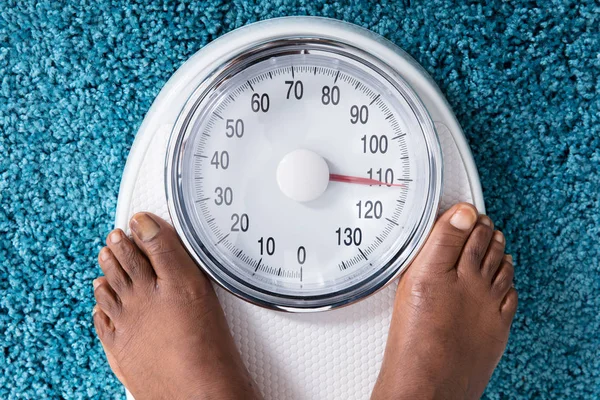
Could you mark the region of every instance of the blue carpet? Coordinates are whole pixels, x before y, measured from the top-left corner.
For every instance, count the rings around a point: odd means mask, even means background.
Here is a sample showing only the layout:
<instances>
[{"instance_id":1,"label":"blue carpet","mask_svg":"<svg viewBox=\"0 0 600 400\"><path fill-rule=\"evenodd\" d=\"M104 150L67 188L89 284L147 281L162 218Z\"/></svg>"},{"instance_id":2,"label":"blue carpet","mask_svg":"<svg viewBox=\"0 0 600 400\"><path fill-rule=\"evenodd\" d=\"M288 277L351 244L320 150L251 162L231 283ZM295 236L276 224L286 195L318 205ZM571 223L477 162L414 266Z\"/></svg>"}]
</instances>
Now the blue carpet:
<instances>
[{"instance_id":1,"label":"blue carpet","mask_svg":"<svg viewBox=\"0 0 600 400\"><path fill-rule=\"evenodd\" d=\"M485 398L600 398L600 4L593 1L488 2L484 5L471 2L458 5L452 1L315 1L302 0L177 2L39 1L0 0L0 384L0 398L113 398L123 390L111 375L93 330L90 312L93 305L91 280L99 274L95 256L112 224L121 172L136 130L161 87L183 62L206 43L235 28L257 20L286 15L319 15L350 21L380 33L408 51L429 71L447 96L465 130L480 171L489 213L507 236L508 250L515 256L520 305L506 353L487 390Z\"/></svg>"}]
</instances>

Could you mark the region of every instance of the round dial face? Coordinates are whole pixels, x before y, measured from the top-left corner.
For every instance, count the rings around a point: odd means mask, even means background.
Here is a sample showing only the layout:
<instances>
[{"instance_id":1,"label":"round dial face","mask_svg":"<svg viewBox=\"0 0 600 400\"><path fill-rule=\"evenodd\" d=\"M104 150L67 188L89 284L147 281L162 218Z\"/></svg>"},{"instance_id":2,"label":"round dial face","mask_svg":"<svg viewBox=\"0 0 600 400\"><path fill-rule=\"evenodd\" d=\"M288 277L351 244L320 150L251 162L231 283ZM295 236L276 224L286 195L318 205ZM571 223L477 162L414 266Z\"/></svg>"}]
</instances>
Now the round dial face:
<instances>
[{"instance_id":1,"label":"round dial face","mask_svg":"<svg viewBox=\"0 0 600 400\"><path fill-rule=\"evenodd\" d=\"M297 45L260 53L225 69L205 87L198 90L178 134L178 145L170 162L174 165L176 224L186 244L206 271L230 291L259 304L288 310L321 309L349 303L377 290L397 274L415 252L427 233L427 225L437 210L439 173L436 167L438 146L433 126L418 99L405 83L359 57L319 46Z\"/></svg>"}]
</instances>

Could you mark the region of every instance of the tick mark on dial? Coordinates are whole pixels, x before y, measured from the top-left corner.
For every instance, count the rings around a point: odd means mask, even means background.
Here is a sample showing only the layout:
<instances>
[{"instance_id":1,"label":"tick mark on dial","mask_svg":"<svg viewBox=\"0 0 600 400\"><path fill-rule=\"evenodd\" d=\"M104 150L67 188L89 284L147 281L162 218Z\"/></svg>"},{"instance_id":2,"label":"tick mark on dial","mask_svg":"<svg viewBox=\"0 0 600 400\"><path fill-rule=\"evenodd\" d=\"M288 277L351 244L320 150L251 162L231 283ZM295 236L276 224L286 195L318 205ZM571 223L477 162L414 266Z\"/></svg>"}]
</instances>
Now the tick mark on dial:
<instances>
[{"instance_id":1,"label":"tick mark on dial","mask_svg":"<svg viewBox=\"0 0 600 400\"><path fill-rule=\"evenodd\" d=\"M280 267L277 274L279 276L281 276L282 270L282 268Z\"/></svg>"},{"instance_id":2,"label":"tick mark on dial","mask_svg":"<svg viewBox=\"0 0 600 400\"><path fill-rule=\"evenodd\" d=\"M392 117L393 115L394 114L390 113L386 116L385 120L386 120Z\"/></svg>"},{"instance_id":3,"label":"tick mark on dial","mask_svg":"<svg viewBox=\"0 0 600 400\"><path fill-rule=\"evenodd\" d=\"M294 68L295 67L291 66L291 73L293 79L294 77Z\"/></svg>"},{"instance_id":4,"label":"tick mark on dial","mask_svg":"<svg viewBox=\"0 0 600 400\"><path fill-rule=\"evenodd\" d=\"M223 120L223 117L218 114L219 113L214 112L213 114L222 120Z\"/></svg>"},{"instance_id":5,"label":"tick mark on dial","mask_svg":"<svg viewBox=\"0 0 600 400\"><path fill-rule=\"evenodd\" d=\"M396 180L401 181L408 182L412 182L412 179L399 178Z\"/></svg>"},{"instance_id":6,"label":"tick mark on dial","mask_svg":"<svg viewBox=\"0 0 600 400\"><path fill-rule=\"evenodd\" d=\"M401 138L407 135L404 133L402 134L400 134L392 138L392 140L400 139Z\"/></svg>"},{"instance_id":7,"label":"tick mark on dial","mask_svg":"<svg viewBox=\"0 0 600 400\"><path fill-rule=\"evenodd\" d=\"M247 81L248 84L252 91L254 92L254 89L250 82L251 81Z\"/></svg>"},{"instance_id":8,"label":"tick mark on dial","mask_svg":"<svg viewBox=\"0 0 600 400\"><path fill-rule=\"evenodd\" d=\"M195 157L207 158L207 157L206 155L198 154L194 154Z\"/></svg>"},{"instance_id":9,"label":"tick mark on dial","mask_svg":"<svg viewBox=\"0 0 600 400\"><path fill-rule=\"evenodd\" d=\"M369 105L371 105L377 101L379 99L380 95L379 93L371 102Z\"/></svg>"},{"instance_id":10,"label":"tick mark on dial","mask_svg":"<svg viewBox=\"0 0 600 400\"><path fill-rule=\"evenodd\" d=\"M270 79L273 79L272 74L269 70L269 73Z\"/></svg>"},{"instance_id":11,"label":"tick mark on dial","mask_svg":"<svg viewBox=\"0 0 600 400\"><path fill-rule=\"evenodd\" d=\"M338 69L336 76L335 74L334 84L337 82L340 72Z\"/></svg>"},{"instance_id":12,"label":"tick mark on dial","mask_svg":"<svg viewBox=\"0 0 600 400\"><path fill-rule=\"evenodd\" d=\"M228 234L224 236L214 245L218 245L226 239L230 234Z\"/></svg>"},{"instance_id":13,"label":"tick mark on dial","mask_svg":"<svg viewBox=\"0 0 600 400\"><path fill-rule=\"evenodd\" d=\"M397 223L394 221L386 217L385 219L391 223L397 226L399 226L398 223Z\"/></svg>"},{"instance_id":14,"label":"tick mark on dial","mask_svg":"<svg viewBox=\"0 0 600 400\"><path fill-rule=\"evenodd\" d=\"M365 254L362 250L363 249L358 248L358 249L361 254L365 259L366 260L368 260L367 256Z\"/></svg>"},{"instance_id":15,"label":"tick mark on dial","mask_svg":"<svg viewBox=\"0 0 600 400\"><path fill-rule=\"evenodd\" d=\"M258 268L259 268L262 261L262 257L258 262L257 264L254 272L257 272Z\"/></svg>"},{"instance_id":16,"label":"tick mark on dial","mask_svg":"<svg viewBox=\"0 0 600 400\"><path fill-rule=\"evenodd\" d=\"M210 199L210 197L205 197L207 198L204 198L196 200L196 203L199 203Z\"/></svg>"},{"instance_id":17,"label":"tick mark on dial","mask_svg":"<svg viewBox=\"0 0 600 400\"><path fill-rule=\"evenodd\" d=\"M360 84L360 81L358 81L355 87L355 89L359 89L358 88Z\"/></svg>"}]
</instances>

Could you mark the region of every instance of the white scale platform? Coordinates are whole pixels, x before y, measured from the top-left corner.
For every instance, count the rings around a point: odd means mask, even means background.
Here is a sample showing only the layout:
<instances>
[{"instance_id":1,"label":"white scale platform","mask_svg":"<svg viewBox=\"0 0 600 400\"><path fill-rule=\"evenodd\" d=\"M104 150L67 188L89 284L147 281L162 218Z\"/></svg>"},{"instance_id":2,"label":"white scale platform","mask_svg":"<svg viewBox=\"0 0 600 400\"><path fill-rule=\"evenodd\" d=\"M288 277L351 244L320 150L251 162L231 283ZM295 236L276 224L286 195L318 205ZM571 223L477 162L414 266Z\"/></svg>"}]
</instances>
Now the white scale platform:
<instances>
[{"instance_id":1,"label":"white scale platform","mask_svg":"<svg viewBox=\"0 0 600 400\"><path fill-rule=\"evenodd\" d=\"M385 347L397 282L393 282L382 290L364 300L344 308L321 313L293 314L264 309L246 302L217 287L217 291L235 341L250 372L265 398L275 400L368 399L378 374ZM130 216L139 211L149 211L170 221L165 194L165 155L169 136L178 111L202 77L201 66L206 68L207 60L217 60L219 54L232 50L227 48L228 43L239 43L252 30L264 33L303 32L360 40L366 31L348 24L319 18L295 17L267 21L235 31L212 43L197 53L176 72L158 96L139 130L128 158L120 189L115 226L127 230ZM483 213L485 208L478 175L467 143L460 127L438 88L418 65L406 53L400 52L374 35L369 40L377 39L381 48L373 47L373 51L390 52L386 57L396 57L394 64L422 99L434 121L443 152L443 192L441 206L442 211L459 201L471 202Z\"/></svg>"}]
</instances>

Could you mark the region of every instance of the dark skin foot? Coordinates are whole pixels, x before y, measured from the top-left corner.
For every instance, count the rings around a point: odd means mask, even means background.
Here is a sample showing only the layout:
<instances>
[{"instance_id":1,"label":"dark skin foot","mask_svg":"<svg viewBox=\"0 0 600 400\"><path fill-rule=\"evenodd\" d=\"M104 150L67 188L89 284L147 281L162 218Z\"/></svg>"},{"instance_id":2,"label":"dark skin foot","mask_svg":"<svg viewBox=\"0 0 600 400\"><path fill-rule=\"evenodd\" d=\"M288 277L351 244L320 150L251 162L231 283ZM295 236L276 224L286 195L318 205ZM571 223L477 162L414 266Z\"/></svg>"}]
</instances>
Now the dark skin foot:
<instances>
[{"instance_id":1,"label":"dark skin foot","mask_svg":"<svg viewBox=\"0 0 600 400\"><path fill-rule=\"evenodd\" d=\"M492 222L487 216L479 216L475 208L468 204L457 204L440 217L425 245L399 283L387 346L381 370L371 399L479 399L485 388L506 347L511 323L517 308L517 293L513 286L513 271L512 257L504 254L505 242L502 232L494 231Z\"/></svg>"},{"instance_id":2,"label":"dark skin foot","mask_svg":"<svg viewBox=\"0 0 600 400\"><path fill-rule=\"evenodd\" d=\"M150 399L257 399L259 394L242 361L231 336L221 307L210 283L184 250L173 228L157 216L145 212L134 215L130 225L133 236L131 240L119 229L109 233L106 247L99 253L99 262L105 276L94 280L94 289L97 305L94 309L94 323L111 367L119 379L137 400Z\"/></svg>"}]
</instances>

